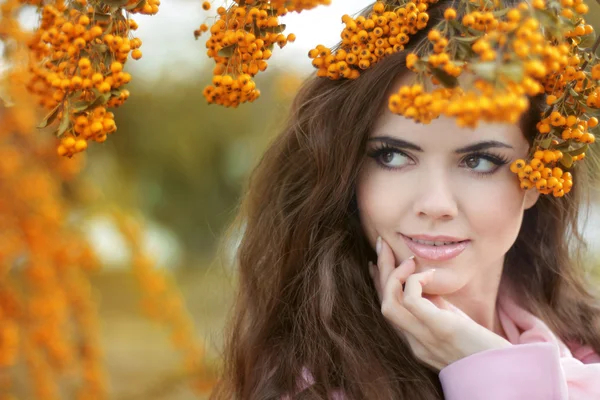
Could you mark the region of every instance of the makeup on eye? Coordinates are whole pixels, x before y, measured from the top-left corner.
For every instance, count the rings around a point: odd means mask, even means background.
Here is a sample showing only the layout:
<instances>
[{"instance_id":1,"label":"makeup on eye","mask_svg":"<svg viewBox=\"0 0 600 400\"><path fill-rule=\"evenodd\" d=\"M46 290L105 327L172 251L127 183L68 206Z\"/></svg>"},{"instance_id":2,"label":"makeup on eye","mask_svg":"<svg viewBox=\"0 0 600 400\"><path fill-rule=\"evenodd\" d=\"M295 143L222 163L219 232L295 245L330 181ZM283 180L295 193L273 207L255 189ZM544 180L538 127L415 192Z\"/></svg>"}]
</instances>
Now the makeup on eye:
<instances>
[{"instance_id":1,"label":"makeup on eye","mask_svg":"<svg viewBox=\"0 0 600 400\"><path fill-rule=\"evenodd\" d=\"M378 141L377 146L372 148L367 151L367 155L375 160L380 167L389 170L399 169L411 163L417 163L414 159L405 152L400 149L389 144L387 140ZM479 150L476 150L464 156L460 161L460 165L465 165L470 170L479 175L485 175L494 173L499 168L503 165L509 164L510 160L507 156ZM476 149L494 147L513 148L500 142L484 142L472 145L456 150L455 153L463 153L464 150L469 148ZM482 160L491 164L490 168L486 168L482 171L477 169L480 165ZM400 160L401 165L390 165L395 157ZM424 151L420 147L411 144L410 148L420 152ZM473 163L474 159L477 162ZM495 145L499 143L502 145Z\"/></svg>"}]
</instances>

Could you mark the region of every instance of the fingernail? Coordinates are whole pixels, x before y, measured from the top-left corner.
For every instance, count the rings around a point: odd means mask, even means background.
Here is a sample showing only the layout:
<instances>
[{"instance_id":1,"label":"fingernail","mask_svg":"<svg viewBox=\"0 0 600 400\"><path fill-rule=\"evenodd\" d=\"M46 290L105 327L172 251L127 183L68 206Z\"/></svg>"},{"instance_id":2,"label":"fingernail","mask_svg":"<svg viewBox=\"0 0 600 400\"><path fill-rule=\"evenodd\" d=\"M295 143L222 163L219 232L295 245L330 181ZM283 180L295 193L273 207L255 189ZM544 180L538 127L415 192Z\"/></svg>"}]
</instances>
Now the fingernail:
<instances>
[{"instance_id":1,"label":"fingernail","mask_svg":"<svg viewBox=\"0 0 600 400\"><path fill-rule=\"evenodd\" d=\"M414 261L415 257L413 254L412 256L411 256L406 260L410 260L413 259Z\"/></svg>"},{"instance_id":2,"label":"fingernail","mask_svg":"<svg viewBox=\"0 0 600 400\"><path fill-rule=\"evenodd\" d=\"M381 236L379 236L377 237L376 246L376 252L378 256L381 252L382 248L382 240Z\"/></svg>"}]
</instances>

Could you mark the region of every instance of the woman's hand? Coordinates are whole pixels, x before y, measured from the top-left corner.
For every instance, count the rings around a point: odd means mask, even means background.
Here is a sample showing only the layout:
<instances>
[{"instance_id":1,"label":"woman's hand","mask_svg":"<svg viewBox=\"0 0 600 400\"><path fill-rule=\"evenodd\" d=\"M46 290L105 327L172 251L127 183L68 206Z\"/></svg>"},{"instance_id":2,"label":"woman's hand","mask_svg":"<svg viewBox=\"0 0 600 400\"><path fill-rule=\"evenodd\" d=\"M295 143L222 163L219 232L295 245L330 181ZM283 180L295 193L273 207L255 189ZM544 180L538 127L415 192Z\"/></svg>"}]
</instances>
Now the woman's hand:
<instances>
[{"instance_id":1,"label":"woman's hand","mask_svg":"<svg viewBox=\"0 0 600 400\"><path fill-rule=\"evenodd\" d=\"M456 361L468 356L485 350L508 347L512 344L500 336L478 324L459 309L446 301L440 296L427 296L422 294L422 289L430 280L435 270L415 274L415 263L413 257L403 261L396 269L394 256L391 249L383 239L378 239L378 263L369 265L370 273L375 285L381 304L382 314L407 340L415 356L428 365L439 370Z\"/></svg>"}]
</instances>

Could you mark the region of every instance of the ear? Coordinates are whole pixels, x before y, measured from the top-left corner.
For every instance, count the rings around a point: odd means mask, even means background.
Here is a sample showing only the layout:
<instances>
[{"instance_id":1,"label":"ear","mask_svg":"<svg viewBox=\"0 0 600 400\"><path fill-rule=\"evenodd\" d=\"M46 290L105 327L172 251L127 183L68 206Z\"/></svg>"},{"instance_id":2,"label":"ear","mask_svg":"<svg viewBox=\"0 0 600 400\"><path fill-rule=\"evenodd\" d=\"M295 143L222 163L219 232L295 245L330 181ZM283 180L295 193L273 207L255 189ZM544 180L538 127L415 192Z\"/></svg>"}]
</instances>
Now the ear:
<instances>
[{"instance_id":1,"label":"ear","mask_svg":"<svg viewBox=\"0 0 600 400\"><path fill-rule=\"evenodd\" d=\"M525 194L524 203L524 209L528 209L534 206L538 199L539 199L540 193L536 188L532 188L528 190L527 190Z\"/></svg>"}]
</instances>

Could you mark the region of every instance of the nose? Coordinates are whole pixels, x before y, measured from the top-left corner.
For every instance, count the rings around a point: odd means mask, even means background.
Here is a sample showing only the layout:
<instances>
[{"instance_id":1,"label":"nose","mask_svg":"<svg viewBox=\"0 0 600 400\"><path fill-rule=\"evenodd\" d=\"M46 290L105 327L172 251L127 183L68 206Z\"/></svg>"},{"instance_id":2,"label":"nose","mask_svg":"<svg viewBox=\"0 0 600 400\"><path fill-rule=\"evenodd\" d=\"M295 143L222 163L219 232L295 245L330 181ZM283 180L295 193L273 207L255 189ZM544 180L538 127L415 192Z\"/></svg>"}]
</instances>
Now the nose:
<instances>
[{"instance_id":1,"label":"nose","mask_svg":"<svg viewBox=\"0 0 600 400\"><path fill-rule=\"evenodd\" d=\"M419 217L427 217L434 220L449 220L455 218L458 212L458 205L456 199L456 188L453 184L449 175L445 171L437 170L439 171L429 170L422 178L418 184L417 195L414 202L414 212Z\"/></svg>"}]
</instances>

